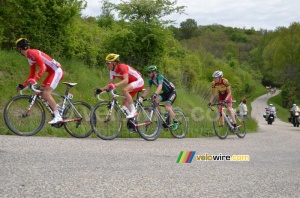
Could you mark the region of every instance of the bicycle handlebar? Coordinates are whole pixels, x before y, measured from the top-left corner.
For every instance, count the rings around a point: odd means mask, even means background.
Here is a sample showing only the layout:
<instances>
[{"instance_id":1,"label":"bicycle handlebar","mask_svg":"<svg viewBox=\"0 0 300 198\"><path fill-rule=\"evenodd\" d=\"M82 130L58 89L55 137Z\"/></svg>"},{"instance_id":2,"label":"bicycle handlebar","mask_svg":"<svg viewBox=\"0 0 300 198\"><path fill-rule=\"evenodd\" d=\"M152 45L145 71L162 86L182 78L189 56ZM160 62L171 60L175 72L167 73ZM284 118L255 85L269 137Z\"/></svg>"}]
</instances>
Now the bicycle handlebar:
<instances>
[{"instance_id":1,"label":"bicycle handlebar","mask_svg":"<svg viewBox=\"0 0 300 198\"><path fill-rule=\"evenodd\" d=\"M29 88L33 91L37 93L39 93L43 92L39 89L35 88L36 87L32 85L28 85L21 90L19 90L21 96L22 94L23 96L23 91ZM33 84L36 85L38 84Z\"/></svg>"},{"instance_id":2,"label":"bicycle handlebar","mask_svg":"<svg viewBox=\"0 0 300 198\"><path fill-rule=\"evenodd\" d=\"M99 94L95 94L98 100L101 101L106 101L99 96L102 94L107 93L107 94L111 93L113 97L120 97L124 98L125 96L115 93L115 89L110 90L108 89L104 91L103 91Z\"/></svg>"},{"instance_id":3,"label":"bicycle handlebar","mask_svg":"<svg viewBox=\"0 0 300 198\"><path fill-rule=\"evenodd\" d=\"M210 106L220 106L227 107L226 103L221 102L219 103L212 104L208 107L213 111L215 110Z\"/></svg>"}]
</instances>

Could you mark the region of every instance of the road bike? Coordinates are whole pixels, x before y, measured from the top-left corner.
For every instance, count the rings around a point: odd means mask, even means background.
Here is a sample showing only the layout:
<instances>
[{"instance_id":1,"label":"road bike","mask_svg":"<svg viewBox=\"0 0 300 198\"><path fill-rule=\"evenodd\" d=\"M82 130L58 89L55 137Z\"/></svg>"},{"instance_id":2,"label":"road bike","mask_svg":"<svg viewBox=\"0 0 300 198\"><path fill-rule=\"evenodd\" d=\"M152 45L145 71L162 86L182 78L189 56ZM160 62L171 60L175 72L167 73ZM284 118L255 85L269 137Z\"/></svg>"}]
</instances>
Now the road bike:
<instances>
[{"instance_id":1,"label":"road bike","mask_svg":"<svg viewBox=\"0 0 300 198\"><path fill-rule=\"evenodd\" d=\"M145 106L142 108L149 108L154 113L158 114L159 118L161 122L160 129L163 128L170 131L170 132L173 136L174 137L179 139L185 137L188 131L188 122L187 118L183 112L181 110L177 109L173 110L173 111L175 115L175 119L178 121L179 125L177 129L176 130L172 130L172 126L173 126L172 120L168 112L162 113L160 111L161 108L165 109L164 104L158 103L160 104L158 104L150 98L142 100L145 101L152 101L151 106ZM158 107L159 105L159 108L155 108Z\"/></svg>"},{"instance_id":2,"label":"road bike","mask_svg":"<svg viewBox=\"0 0 300 198\"><path fill-rule=\"evenodd\" d=\"M240 138L244 138L246 134L246 127L245 123L244 118L243 116L239 114L234 110L234 114L236 121L236 127L233 126L233 122L231 116L226 113L228 111L227 106L225 103L222 102L214 104L210 105L213 106L217 105L219 110L219 106L221 106L221 112L220 109L214 116L213 121L213 125L215 133L220 139L225 139L228 135L228 131L233 132L231 133L235 134ZM213 112L214 110L210 107Z\"/></svg>"},{"instance_id":3,"label":"road bike","mask_svg":"<svg viewBox=\"0 0 300 198\"><path fill-rule=\"evenodd\" d=\"M100 101L93 107L90 116L90 120L93 131L94 130L98 137L104 140L113 140L118 136L122 129L123 121L122 114L125 118L128 114L127 110L123 109L117 99L118 98L124 98L124 96L116 93L114 89L112 90L103 91L99 94L97 96ZM128 119L126 124L129 131L132 132L138 132L140 136L144 139L148 141L152 141L157 139L160 134L160 121L159 116L156 112L152 111L152 107L143 107L142 103L138 100L140 92L138 92L136 98L135 102L135 106L137 110L137 116L132 118ZM100 96L106 92L108 99L102 99Z\"/></svg>"},{"instance_id":4,"label":"road bike","mask_svg":"<svg viewBox=\"0 0 300 198\"><path fill-rule=\"evenodd\" d=\"M45 108L49 111L53 119L54 113L52 109L48 103L41 97L41 90L34 86L30 86L30 88L34 93L31 95L23 95L23 90L21 90L19 95L11 99L6 105L3 112L4 119L7 126L11 131L17 135L24 136L31 136L39 132L43 127L45 123L46 117ZM61 128L63 125L65 129L71 136L78 138L84 138L90 136L93 132L90 123L89 117L91 109L90 105L82 101L72 101L73 95L68 90L78 83L74 83L62 82L67 86L64 96L52 91L52 95L61 99L62 99L62 103L60 104L59 109L61 115L63 119L60 123L56 123L51 125L56 128Z\"/></svg>"}]
</instances>

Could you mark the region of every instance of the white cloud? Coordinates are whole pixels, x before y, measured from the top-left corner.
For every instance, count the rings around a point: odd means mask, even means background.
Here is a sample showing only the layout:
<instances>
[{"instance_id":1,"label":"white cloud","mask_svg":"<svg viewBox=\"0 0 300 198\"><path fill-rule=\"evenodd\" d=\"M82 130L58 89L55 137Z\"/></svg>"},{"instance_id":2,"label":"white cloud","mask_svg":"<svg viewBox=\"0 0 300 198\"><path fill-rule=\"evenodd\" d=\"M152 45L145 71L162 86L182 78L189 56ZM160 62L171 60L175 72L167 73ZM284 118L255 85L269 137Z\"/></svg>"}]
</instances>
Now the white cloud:
<instances>
[{"instance_id":1,"label":"white cloud","mask_svg":"<svg viewBox=\"0 0 300 198\"><path fill-rule=\"evenodd\" d=\"M175 25L179 26L180 23L190 18L196 20L198 25L203 25L218 24L226 26L244 28L266 29L273 30L280 26L288 27L293 22L299 22L300 18L300 1L298 0L222 0L177 0L177 6L187 6L185 13L181 15L175 14L168 16L167 19L177 20ZM92 0L85 0L89 3L87 9L82 12L84 15L95 16L99 16L101 11L101 5L100 1ZM120 0L110 0L115 3L120 2Z\"/></svg>"}]
</instances>

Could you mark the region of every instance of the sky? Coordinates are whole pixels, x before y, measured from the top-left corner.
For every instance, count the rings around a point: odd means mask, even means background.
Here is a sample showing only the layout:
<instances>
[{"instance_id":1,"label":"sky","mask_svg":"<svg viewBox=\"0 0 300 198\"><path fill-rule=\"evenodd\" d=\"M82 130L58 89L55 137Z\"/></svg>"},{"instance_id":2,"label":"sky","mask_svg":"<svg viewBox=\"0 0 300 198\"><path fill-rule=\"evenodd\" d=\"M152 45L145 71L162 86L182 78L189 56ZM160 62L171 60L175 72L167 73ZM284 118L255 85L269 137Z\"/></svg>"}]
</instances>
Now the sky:
<instances>
[{"instance_id":1,"label":"sky","mask_svg":"<svg viewBox=\"0 0 300 198\"><path fill-rule=\"evenodd\" d=\"M249 29L253 28L257 30L263 29L274 30L278 27L289 27L294 22L300 22L300 0L177 0L177 6L186 6L185 11L186 14L175 14L169 15L166 19L176 20L174 26L180 27L180 23L186 21L186 19L194 19L197 23L197 25L208 25L217 24L229 27L233 27ZM99 0L86 0L88 5L86 9L81 12L84 15L97 17L101 14L101 7L102 5ZM121 0L109 0L113 3L119 3Z\"/></svg>"}]
</instances>

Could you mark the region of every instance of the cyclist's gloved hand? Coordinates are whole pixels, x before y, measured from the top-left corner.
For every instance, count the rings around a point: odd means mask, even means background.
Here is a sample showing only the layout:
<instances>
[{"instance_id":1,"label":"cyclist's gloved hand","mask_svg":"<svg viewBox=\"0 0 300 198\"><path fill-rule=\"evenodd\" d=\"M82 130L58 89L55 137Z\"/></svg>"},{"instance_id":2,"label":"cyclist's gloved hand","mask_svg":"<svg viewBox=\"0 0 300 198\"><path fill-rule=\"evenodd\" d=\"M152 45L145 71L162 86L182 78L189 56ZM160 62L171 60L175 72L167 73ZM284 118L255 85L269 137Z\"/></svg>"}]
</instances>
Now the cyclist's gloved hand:
<instances>
[{"instance_id":1,"label":"cyclist's gloved hand","mask_svg":"<svg viewBox=\"0 0 300 198\"><path fill-rule=\"evenodd\" d=\"M142 103L144 98L142 97L143 96L139 97L138 101L141 103Z\"/></svg>"},{"instance_id":2,"label":"cyclist's gloved hand","mask_svg":"<svg viewBox=\"0 0 300 198\"><path fill-rule=\"evenodd\" d=\"M208 104L209 108L211 106L211 102L209 102Z\"/></svg>"},{"instance_id":3,"label":"cyclist's gloved hand","mask_svg":"<svg viewBox=\"0 0 300 198\"><path fill-rule=\"evenodd\" d=\"M17 87L18 90L22 90L26 87L22 84L19 84Z\"/></svg>"},{"instance_id":4,"label":"cyclist's gloved hand","mask_svg":"<svg viewBox=\"0 0 300 198\"><path fill-rule=\"evenodd\" d=\"M98 95L99 94L103 91L102 90L97 88L94 89L94 94Z\"/></svg>"},{"instance_id":5,"label":"cyclist's gloved hand","mask_svg":"<svg viewBox=\"0 0 300 198\"><path fill-rule=\"evenodd\" d=\"M112 90L116 88L116 85L111 83L111 84L108 85L108 87L111 91Z\"/></svg>"},{"instance_id":6,"label":"cyclist's gloved hand","mask_svg":"<svg viewBox=\"0 0 300 198\"><path fill-rule=\"evenodd\" d=\"M151 97L152 99L156 99L157 95L155 92Z\"/></svg>"},{"instance_id":7,"label":"cyclist's gloved hand","mask_svg":"<svg viewBox=\"0 0 300 198\"><path fill-rule=\"evenodd\" d=\"M37 84L37 82L32 78L28 80L28 83L31 85Z\"/></svg>"},{"instance_id":8,"label":"cyclist's gloved hand","mask_svg":"<svg viewBox=\"0 0 300 198\"><path fill-rule=\"evenodd\" d=\"M223 104L227 104L229 102L227 100L223 100L222 102Z\"/></svg>"},{"instance_id":9,"label":"cyclist's gloved hand","mask_svg":"<svg viewBox=\"0 0 300 198\"><path fill-rule=\"evenodd\" d=\"M35 83L36 84L32 84L31 87L31 89L35 91L40 91L40 89L39 85Z\"/></svg>"}]
</instances>

